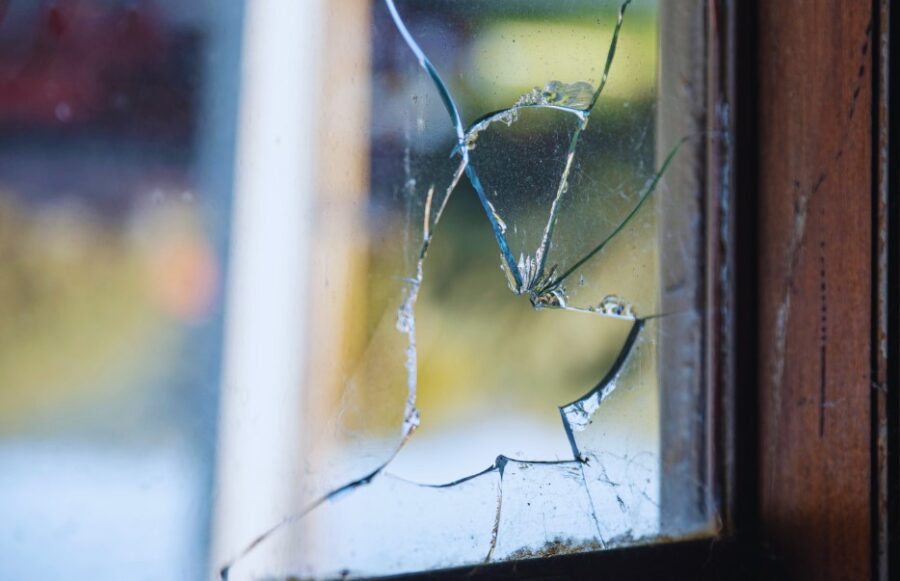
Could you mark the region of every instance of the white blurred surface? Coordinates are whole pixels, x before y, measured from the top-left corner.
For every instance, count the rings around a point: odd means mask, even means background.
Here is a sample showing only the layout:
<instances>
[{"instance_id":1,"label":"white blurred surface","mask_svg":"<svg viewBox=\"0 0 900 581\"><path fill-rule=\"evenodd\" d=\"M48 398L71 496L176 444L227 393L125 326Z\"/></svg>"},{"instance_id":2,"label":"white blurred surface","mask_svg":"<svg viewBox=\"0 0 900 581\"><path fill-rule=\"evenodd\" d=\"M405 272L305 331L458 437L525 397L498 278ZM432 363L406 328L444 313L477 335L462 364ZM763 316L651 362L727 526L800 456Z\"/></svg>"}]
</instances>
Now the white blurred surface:
<instances>
[{"instance_id":1,"label":"white blurred surface","mask_svg":"<svg viewBox=\"0 0 900 581\"><path fill-rule=\"evenodd\" d=\"M197 537L202 525L205 498L200 468L188 455L173 448L160 448L141 451L72 444L45 444L30 442L0 444L0 580L89 579L93 581L148 580L172 581L196 579L204 565Z\"/></svg>"}]
</instances>

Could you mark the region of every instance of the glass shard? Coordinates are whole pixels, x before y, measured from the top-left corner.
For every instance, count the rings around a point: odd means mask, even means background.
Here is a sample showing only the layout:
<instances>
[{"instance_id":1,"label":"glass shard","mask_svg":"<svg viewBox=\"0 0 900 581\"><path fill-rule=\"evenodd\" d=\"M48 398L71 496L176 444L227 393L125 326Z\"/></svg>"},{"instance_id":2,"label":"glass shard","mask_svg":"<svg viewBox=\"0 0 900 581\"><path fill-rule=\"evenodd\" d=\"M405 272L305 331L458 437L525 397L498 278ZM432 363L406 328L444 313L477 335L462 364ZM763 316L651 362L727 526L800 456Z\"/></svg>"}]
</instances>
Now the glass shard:
<instances>
[{"instance_id":1,"label":"glass shard","mask_svg":"<svg viewBox=\"0 0 900 581\"><path fill-rule=\"evenodd\" d=\"M574 450L582 462L581 467L587 489L597 514L599 532L606 546L618 545L659 532L660 436L656 419L659 413L655 392L660 376L656 363L658 319L635 322L618 361L595 389L582 398L559 408Z\"/></svg>"},{"instance_id":2,"label":"glass shard","mask_svg":"<svg viewBox=\"0 0 900 581\"><path fill-rule=\"evenodd\" d=\"M580 462L551 463L531 462L502 458L497 462L501 468L501 497L496 526L496 538L487 557L490 562L554 555L602 548L603 544L598 532L596 515L586 488Z\"/></svg>"},{"instance_id":3,"label":"glass shard","mask_svg":"<svg viewBox=\"0 0 900 581\"><path fill-rule=\"evenodd\" d=\"M559 200L567 194L571 151L581 132L582 118L571 111L546 107L528 107L509 111L497 119L483 121L468 132L467 138L471 167L482 189L484 205L499 229L497 235L503 239L510 253L500 258L513 292L523 293L540 285L541 270L546 268L544 257L551 247Z\"/></svg>"},{"instance_id":4,"label":"glass shard","mask_svg":"<svg viewBox=\"0 0 900 581\"><path fill-rule=\"evenodd\" d=\"M363 150L369 152L369 167L356 170L367 174L372 187L368 197L326 184L314 208L312 247L313 279L322 285L317 291L314 328L319 332L310 347L309 396L312 409L317 410L307 431L311 456L306 460L310 477L305 483L303 498L307 503L353 479L384 467L420 422L415 404L417 381L417 331L414 311L423 279L423 265L436 227L464 168L460 159L448 155L457 140L435 85L410 52L389 55L391 66L402 73L396 82L375 89L371 107L380 113L371 117L371 141ZM367 85L368 71L362 70L338 81L348 92ZM391 32L377 28L374 43L383 42L378 35Z\"/></svg>"},{"instance_id":5,"label":"glass shard","mask_svg":"<svg viewBox=\"0 0 900 581\"><path fill-rule=\"evenodd\" d=\"M498 470L492 469L452 486L434 487L414 484L387 473L376 475L368 485L338 495L322 504L305 516L305 521L294 521L280 528L257 549L236 564L227 574L230 581L266 578L283 579L293 576L304 579L326 579L388 575L417 570L426 570L484 561L491 544L500 494L500 478ZM310 525L315 527L316 535L304 534Z\"/></svg>"}]
</instances>

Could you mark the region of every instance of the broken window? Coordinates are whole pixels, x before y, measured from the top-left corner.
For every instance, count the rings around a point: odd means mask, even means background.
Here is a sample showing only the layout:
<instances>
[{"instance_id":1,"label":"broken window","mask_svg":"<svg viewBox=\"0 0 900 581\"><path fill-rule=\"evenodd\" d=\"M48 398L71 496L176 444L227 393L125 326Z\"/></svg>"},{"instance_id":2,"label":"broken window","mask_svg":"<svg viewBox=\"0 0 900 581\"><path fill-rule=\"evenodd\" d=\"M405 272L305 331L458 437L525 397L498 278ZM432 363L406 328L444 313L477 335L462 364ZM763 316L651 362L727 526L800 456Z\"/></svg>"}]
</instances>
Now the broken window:
<instances>
[{"instance_id":1,"label":"broken window","mask_svg":"<svg viewBox=\"0 0 900 581\"><path fill-rule=\"evenodd\" d=\"M716 516L706 468L706 410L701 369L701 340L705 317L700 270L703 193L699 185L704 105L702 88L691 84L696 62L693 24L705 17L696 3L637 0L595 2L375 0L331 3L322 11L321 83L315 85L316 148L311 153L318 185L307 203L301 396L296 405L297 470L284 511L266 528L246 532L243 547L233 550L222 571L229 579L369 577L595 550L713 531Z\"/></svg>"}]
</instances>

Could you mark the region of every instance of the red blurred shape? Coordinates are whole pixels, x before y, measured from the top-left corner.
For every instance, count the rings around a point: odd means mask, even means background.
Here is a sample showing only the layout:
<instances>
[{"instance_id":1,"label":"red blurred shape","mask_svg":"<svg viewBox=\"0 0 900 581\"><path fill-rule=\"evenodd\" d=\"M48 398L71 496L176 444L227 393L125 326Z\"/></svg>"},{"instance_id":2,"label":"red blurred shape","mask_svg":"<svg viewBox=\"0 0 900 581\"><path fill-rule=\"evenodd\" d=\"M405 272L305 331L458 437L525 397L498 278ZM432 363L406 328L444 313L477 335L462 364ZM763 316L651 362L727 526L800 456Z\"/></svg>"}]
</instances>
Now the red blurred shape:
<instances>
[{"instance_id":1,"label":"red blurred shape","mask_svg":"<svg viewBox=\"0 0 900 581\"><path fill-rule=\"evenodd\" d=\"M172 39L177 36L171 29L163 14L152 1L144 0L135 7L118 6L108 7L95 0L61 0L42 8L32 30L17 31L17 40L0 48L0 125L24 128L41 128L88 123L110 124L124 115L139 120L143 112L135 104L147 91L181 105L190 100L171 65ZM163 115L152 121L163 125L170 122Z\"/></svg>"}]
</instances>

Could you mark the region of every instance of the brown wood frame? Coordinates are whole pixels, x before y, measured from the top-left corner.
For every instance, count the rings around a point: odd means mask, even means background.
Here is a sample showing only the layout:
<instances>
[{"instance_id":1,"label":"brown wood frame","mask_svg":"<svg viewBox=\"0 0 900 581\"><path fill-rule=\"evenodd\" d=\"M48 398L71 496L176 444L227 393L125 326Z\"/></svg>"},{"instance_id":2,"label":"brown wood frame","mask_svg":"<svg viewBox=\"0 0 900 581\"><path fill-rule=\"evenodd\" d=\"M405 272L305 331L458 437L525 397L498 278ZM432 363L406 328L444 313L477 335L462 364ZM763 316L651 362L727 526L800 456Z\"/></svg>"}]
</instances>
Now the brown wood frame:
<instances>
[{"instance_id":1,"label":"brown wood frame","mask_svg":"<svg viewBox=\"0 0 900 581\"><path fill-rule=\"evenodd\" d=\"M791 579L872 579L889 577L887 487L891 477L886 469L890 448L886 430L892 413L887 404L889 353L888 219L891 208L884 156L888 148L886 85L889 39L888 2L789 2L766 0L759 2L758 73L759 313L759 536L766 562L764 576Z\"/></svg>"}]
</instances>

